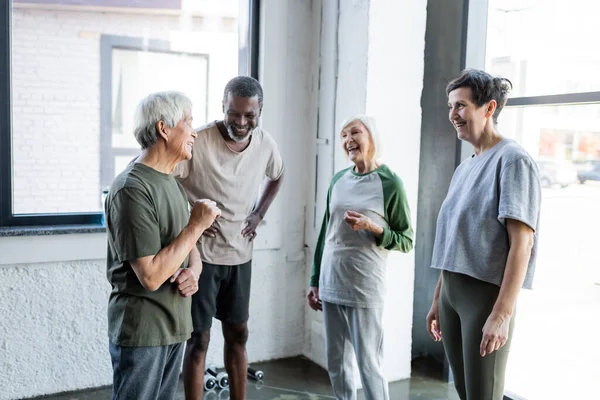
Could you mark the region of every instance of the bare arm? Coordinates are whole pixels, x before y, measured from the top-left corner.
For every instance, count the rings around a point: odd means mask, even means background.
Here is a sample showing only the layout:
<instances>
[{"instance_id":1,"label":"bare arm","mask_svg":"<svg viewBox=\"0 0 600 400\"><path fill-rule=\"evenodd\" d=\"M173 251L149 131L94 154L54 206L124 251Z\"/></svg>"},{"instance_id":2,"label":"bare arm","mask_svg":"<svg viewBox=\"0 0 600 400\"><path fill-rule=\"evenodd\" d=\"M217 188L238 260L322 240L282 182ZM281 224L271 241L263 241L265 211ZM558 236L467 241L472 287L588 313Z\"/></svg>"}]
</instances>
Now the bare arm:
<instances>
[{"instance_id":1,"label":"bare arm","mask_svg":"<svg viewBox=\"0 0 600 400\"><path fill-rule=\"evenodd\" d=\"M503 279L498 298L493 308L493 312L504 318L511 317L516 304L517 298L524 281L532 250L534 241L534 232L529 226L519 221L507 219L507 228L509 239L509 252Z\"/></svg>"},{"instance_id":2,"label":"bare arm","mask_svg":"<svg viewBox=\"0 0 600 400\"><path fill-rule=\"evenodd\" d=\"M257 213L261 219L263 219L270 206L272 202L276 196L280 188L283 181L283 173L278 179L274 180L268 179L270 178L265 178L265 186L263 191L259 199L253 212Z\"/></svg>"},{"instance_id":3,"label":"bare arm","mask_svg":"<svg viewBox=\"0 0 600 400\"><path fill-rule=\"evenodd\" d=\"M130 262L133 269L140 282L145 289L151 291L155 291L178 270L196 243L198 239L204 230L198 227L187 225L176 239L166 247L159 251L156 255L143 257L137 259Z\"/></svg>"},{"instance_id":4,"label":"bare arm","mask_svg":"<svg viewBox=\"0 0 600 400\"><path fill-rule=\"evenodd\" d=\"M434 295L433 300L436 304L439 300L440 295L442 280L442 273L440 273L440 275L434 291Z\"/></svg>"},{"instance_id":5,"label":"bare arm","mask_svg":"<svg viewBox=\"0 0 600 400\"><path fill-rule=\"evenodd\" d=\"M509 240L509 250L504 275L499 294L492 311L483 328L483 337L480 346L480 352L482 357L502 347L507 342L510 322L517 299L519 293L524 281L534 242L534 231L527 225L517 220L507 219L506 221Z\"/></svg>"},{"instance_id":6,"label":"bare arm","mask_svg":"<svg viewBox=\"0 0 600 400\"><path fill-rule=\"evenodd\" d=\"M174 241L154 255L143 257L130 261L132 267L141 284L146 290L153 291L157 290L165 281L172 277L182 264L191 251L196 248L196 242L202 234L204 230L210 226L216 217L220 216L220 211L214 202L200 200L195 203L190 216L190 221Z\"/></svg>"},{"instance_id":7,"label":"bare arm","mask_svg":"<svg viewBox=\"0 0 600 400\"><path fill-rule=\"evenodd\" d=\"M254 209L246 219L245 221L246 225L242 231L242 235L252 240L256 237L256 228L265 215L272 202L276 196L280 188L283 181L283 173L278 179L272 181L269 177L265 178L265 186Z\"/></svg>"},{"instance_id":8,"label":"bare arm","mask_svg":"<svg viewBox=\"0 0 600 400\"><path fill-rule=\"evenodd\" d=\"M199 277L202 271L202 266L203 268L201 257L197 247L193 246L192 250L190 251L189 258L189 268L194 274L196 278L200 278Z\"/></svg>"},{"instance_id":9,"label":"bare arm","mask_svg":"<svg viewBox=\"0 0 600 400\"><path fill-rule=\"evenodd\" d=\"M431 337L436 341L440 341L442 338L442 334L439 321L439 307L438 307L441 288L442 280L442 275L441 272L435 289L431 308L426 317L426 322L427 330Z\"/></svg>"}]
</instances>

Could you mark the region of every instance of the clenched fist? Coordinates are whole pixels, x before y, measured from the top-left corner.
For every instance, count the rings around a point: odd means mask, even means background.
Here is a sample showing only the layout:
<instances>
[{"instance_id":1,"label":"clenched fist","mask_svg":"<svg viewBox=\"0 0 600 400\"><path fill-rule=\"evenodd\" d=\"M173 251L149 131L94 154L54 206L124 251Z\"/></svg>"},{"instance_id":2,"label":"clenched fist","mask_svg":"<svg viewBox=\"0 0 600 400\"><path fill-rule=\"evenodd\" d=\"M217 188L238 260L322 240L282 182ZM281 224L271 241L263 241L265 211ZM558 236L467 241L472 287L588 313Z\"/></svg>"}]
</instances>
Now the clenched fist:
<instances>
[{"instance_id":1,"label":"clenched fist","mask_svg":"<svg viewBox=\"0 0 600 400\"><path fill-rule=\"evenodd\" d=\"M201 200L196 200L192 208L189 222L191 226L192 225L200 227L203 231L209 228L213 223L216 218L220 217L222 211L219 209L214 201L206 199Z\"/></svg>"}]
</instances>

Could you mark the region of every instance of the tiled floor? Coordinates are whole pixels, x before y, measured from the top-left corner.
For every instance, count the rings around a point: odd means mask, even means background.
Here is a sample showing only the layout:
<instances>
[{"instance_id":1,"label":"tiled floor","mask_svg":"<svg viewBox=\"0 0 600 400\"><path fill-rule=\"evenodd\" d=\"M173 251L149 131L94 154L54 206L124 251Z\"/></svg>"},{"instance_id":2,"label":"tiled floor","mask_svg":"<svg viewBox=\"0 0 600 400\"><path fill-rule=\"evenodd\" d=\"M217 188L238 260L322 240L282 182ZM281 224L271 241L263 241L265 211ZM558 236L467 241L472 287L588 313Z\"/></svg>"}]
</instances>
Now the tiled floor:
<instances>
[{"instance_id":1,"label":"tiled floor","mask_svg":"<svg viewBox=\"0 0 600 400\"><path fill-rule=\"evenodd\" d=\"M265 372L265 379L261 385L249 380L247 400L316 400L333 399L327 372L307 359L300 357L296 357L257 364L252 366ZM453 388L442 381L429 377L413 368L413 377L407 380L390 383L390 400L458 400ZM110 387L93 390L68 393L43 398L47 400L105 400L110 399ZM228 390L214 391L205 394L204 400L222 400L229 399ZM180 382L178 400L183 400L183 386ZM357 400L365 400L360 391Z\"/></svg>"}]
</instances>

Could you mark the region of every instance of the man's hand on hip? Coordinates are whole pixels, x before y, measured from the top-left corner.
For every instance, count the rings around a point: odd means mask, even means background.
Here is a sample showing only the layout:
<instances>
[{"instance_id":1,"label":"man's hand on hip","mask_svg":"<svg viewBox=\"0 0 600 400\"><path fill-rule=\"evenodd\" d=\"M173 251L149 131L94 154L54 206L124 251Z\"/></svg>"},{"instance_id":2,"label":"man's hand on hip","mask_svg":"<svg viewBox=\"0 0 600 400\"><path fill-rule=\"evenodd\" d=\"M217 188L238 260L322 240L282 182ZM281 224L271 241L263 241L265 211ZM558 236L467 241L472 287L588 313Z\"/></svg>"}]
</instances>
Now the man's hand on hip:
<instances>
[{"instance_id":1,"label":"man's hand on hip","mask_svg":"<svg viewBox=\"0 0 600 400\"><path fill-rule=\"evenodd\" d=\"M245 225L246 224L242 232L243 237L247 238L251 241L253 241L257 235L256 230L258 224L262 221L262 217L256 212L251 212L248 216L244 221Z\"/></svg>"}]
</instances>

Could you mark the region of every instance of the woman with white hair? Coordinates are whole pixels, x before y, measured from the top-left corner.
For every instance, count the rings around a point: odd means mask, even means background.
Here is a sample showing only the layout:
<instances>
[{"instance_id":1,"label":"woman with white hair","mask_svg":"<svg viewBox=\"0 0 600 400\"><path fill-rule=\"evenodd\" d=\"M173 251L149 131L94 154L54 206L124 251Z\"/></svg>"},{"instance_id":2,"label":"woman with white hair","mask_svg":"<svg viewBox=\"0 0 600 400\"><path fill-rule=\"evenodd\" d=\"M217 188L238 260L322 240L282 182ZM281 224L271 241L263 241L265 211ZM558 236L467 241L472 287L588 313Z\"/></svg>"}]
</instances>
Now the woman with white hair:
<instances>
[{"instance_id":1,"label":"woman with white hair","mask_svg":"<svg viewBox=\"0 0 600 400\"><path fill-rule=\"evenodd\" d=\"M108 307L109 349L113 367L113 399L171 399L175 397L184 351L185 341L190 338L192 330L191 297L198 289L198 279L203 266L195 243L221 213L214 202L201 199L194 203L190 214L184 190L171 174L178 162L192 157L192 147L196 135L192 128L192 102L184 95L177 92L161 92L152 94L142 100L136 111L134 134L142 149L142 154L115 178L110 188L105 205L108 240L107 263L107 277L112 287Z\"/></svg>"},{"instance_id":2,"label":"woman with white hair","mask_svg":"<svg viewBox=\"0 0 600 400\"><path fill-rule=\"evenodd\" d=\"M328 372L336 399L356 400L356 391L354 383L353 350L356 357L366 400L389 400L387 381L383 373L383 330L382 321L386 284L386 260L390 249L407 253L413 248L413 230L411 226L410 212L402 180L385 165L378 161L380 146L374 120L366 116L357 116L344 123L340 134L343 151L354 165L335 174L329 188L325 215L316 247L309 286L308 301L310 308L324 312Z\"/></svg>"}]
</instances>

